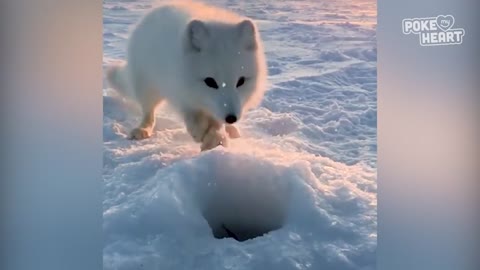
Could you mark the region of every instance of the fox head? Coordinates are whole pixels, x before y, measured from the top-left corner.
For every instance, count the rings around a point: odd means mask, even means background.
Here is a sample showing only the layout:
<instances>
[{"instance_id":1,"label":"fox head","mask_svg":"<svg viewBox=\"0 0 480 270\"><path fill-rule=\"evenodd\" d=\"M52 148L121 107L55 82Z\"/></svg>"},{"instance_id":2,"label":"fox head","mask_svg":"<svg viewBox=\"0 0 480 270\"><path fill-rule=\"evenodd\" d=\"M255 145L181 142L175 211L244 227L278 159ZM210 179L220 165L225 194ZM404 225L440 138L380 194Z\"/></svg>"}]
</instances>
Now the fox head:
<instances>
[{"instance_id":1,"label":"fox head","mask_svg":"<svg viewBox=\"0 0 480 270\"><path fill-rule=\"evenodd\" d=\"M203 111L221 123L233 124L241 118L244 111L258 104L263 96L266 77L266 67L263 49L255 26L251 20L245 20L235 24L208 22L193 19L187 26L185 36L185 53L184 63L188 86L192 88L188 90L188 98L195 109Z\"/></svg>"}]
</instances>

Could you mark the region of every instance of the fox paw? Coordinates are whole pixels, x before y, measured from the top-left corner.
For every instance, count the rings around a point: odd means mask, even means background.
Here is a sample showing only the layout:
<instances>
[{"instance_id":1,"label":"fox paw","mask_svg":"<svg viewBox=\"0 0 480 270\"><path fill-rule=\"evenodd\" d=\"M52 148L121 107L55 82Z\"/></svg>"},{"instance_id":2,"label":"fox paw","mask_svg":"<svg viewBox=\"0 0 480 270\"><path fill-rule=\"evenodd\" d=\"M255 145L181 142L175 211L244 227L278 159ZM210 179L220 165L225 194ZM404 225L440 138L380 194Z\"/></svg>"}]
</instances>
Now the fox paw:
<instances>
[{"instance_id":1,"label":"fox paw","mask_svg":"<svg viewBox=\"0 0 480 270\"><path fill-rule=\"evenodd\" d=\"M142 140L151 137L152 133L152 131L148 129L144 128L135 128L130 132L130 136L128 138L131 140Z\"/></svg>"},{"instance_id":2,"label":"fox paw","mask_svg":"<svg viewBox=\"0 0 480 270\"><path fill-rule=\"evenodd\" d=\"M225 131L226 131L230 138L235 139L241 137L240 133L236 127L232 125L226 125L225 127Z\"/></svg>"},{"instance_id":3,"label":"fox paw","mask_svg":"<svg viewBox=\"0 0 480 270\"><path fill-rule=\"evenodd\" d=\"M218 130L214 128L210 128L205 135L202 142L201 147L201 151L204 151L212 149L220 145L227 147L228 145L227 137Z\"/></svg>"}]
</instances>

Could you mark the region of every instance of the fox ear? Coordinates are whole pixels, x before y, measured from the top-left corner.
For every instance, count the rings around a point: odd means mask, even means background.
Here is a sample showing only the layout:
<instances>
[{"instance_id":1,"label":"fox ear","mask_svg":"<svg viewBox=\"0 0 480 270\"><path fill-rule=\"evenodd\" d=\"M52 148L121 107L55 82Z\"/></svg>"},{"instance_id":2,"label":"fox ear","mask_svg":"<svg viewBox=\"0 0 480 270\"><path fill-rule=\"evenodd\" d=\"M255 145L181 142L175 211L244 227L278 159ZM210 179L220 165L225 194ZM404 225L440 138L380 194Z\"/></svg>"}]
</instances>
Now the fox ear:
<instances>
[{"instance_id":1,"label":"fox ear","mask_svg":"<svg viewBox=\"0 0 480 270\"><path fill-rule=\"evenodd\" d=\"M199 52L200 51L206 47L209 36L209 31L207 25L203 22L199 20L193 20L188 24L187 29L187 34L188 40L190 44L193 49Z\"/></svg>"},{"instance_id":2,"label":"fox ear","mask_svg":"<svg viewBox=\"0 0 480 270\"><path fill-rule=\"evenodd\" d=\"M237 28L239 32L240 38L242 42L247 50L255 50L257 47L255 33L255 27L252 21L250 20L244 20L237 25Z\"/></svg>"}]
</instances>

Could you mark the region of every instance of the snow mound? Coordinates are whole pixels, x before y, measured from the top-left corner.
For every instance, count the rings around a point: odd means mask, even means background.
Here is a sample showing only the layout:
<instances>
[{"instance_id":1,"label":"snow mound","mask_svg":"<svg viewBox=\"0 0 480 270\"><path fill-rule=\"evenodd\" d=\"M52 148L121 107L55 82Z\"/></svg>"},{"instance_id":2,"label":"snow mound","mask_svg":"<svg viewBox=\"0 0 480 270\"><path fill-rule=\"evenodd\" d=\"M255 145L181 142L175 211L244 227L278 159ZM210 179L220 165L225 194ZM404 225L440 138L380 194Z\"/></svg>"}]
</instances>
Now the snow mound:
<instances>
[{"instance_id":1,"label":"snow mound","mask_svg":"<svg viewBox=\"0 0 480 270\"><path fill-rule=\"evenodd\" d=\"M106 238L104 253L104 269L295 269L301 265L305 267L335 269L372 269L367 267L373 265L376 243L375 226L376 188L374 171L360 166L349 166L310 154L290 152L275 148L267 142L250 139L238 139L228 148L219 147L214 150L191 156L193 149L185 148L179 153L180 157L166 153L156 157L156 164L166 164L145 180L143 175L138 179L129 179L143 183L140 187L104 210L104 231ZM136 168L149 168L153 160L145 158L138 161L131 161L136 165L122 171L122 175L135 175ZM110 177L106 176L106 181L128 184L123 177ZM127 153L118 152L112 159L118 159ZM171 131L159 131L158 136Z\"/></svg>"}]
</instances>

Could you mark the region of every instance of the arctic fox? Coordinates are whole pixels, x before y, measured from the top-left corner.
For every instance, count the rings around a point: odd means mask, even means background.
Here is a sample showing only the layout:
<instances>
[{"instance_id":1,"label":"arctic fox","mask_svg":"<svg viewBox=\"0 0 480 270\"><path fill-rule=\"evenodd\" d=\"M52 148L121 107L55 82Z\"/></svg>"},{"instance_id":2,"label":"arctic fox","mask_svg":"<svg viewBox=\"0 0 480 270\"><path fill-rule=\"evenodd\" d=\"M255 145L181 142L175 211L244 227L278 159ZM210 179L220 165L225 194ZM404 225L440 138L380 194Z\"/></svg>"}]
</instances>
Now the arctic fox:
<instances>
[{"instance_id":1,"label":"arctic fox","mask_svg":"<svg viewBox=\"0 0 480 270\"><path fill-rule=\"evenodd\" d=\"M112 87L138 101L143 111L143 119L139 126L131 131L130 139L142 139L150 137L155 123L155 109L164 99L178 112L184 121L188 132L195 141L201 143L201 151L227 144L223 129L232 138L239 137L239 132L233 124L240 120L244 112L259 103L263 96L267 74L266 63L263 48L257 28L251 20L221 9L194 2L184 2L159 6L148 13L135 28L131 34L128 45L127 60L125 64L111 67L106 74Z\"/></svg>"}]
</instances>

